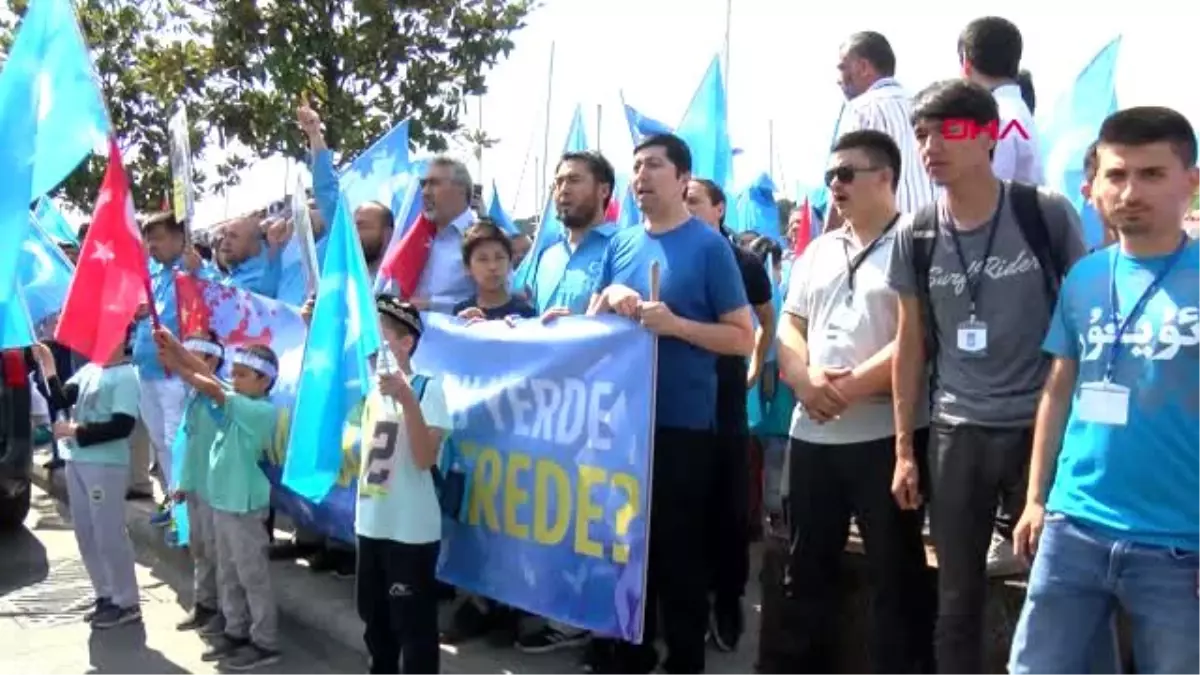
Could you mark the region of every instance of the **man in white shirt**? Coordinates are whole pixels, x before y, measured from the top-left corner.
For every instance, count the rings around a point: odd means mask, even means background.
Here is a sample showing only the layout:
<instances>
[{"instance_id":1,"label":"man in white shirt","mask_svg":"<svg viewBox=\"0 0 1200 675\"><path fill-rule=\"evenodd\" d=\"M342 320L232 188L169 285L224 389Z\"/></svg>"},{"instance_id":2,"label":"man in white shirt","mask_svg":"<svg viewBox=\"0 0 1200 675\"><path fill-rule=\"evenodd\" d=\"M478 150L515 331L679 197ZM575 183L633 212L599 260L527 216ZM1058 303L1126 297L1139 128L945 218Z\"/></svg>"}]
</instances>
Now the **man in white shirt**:
<instances>
[{"instance_id":1,"label":"man in white shirt","mask_svg":"<svg viewBox=\"0 0 1200 675\"><path fill-rule=\"evenodd\" d=\"M872 591L870 652L875 672L931 672L933 587L927 575L922 537L923 511L900 509L891 496L895 440L890 388L890 371L898 318L898 295L887 284L887 271L898 226L908 219L896 210L895 191L902 171L900 148L886 133L861 129L838 139L825 179L845 226L823 234L809 245L794 265L779 332L779 361L785 381L796 390L799 400L792 417L789 489L792 534L791 595L797 600L793 631L800 644L800 661L791 665L801 672L835 672L837 641L828 618L838 604L836 574L852 516L864 541ZM923 416L914 438L915 452L923 462L928 433Z\"/></svg>"},{"instance_id":2,"label":"man in white shirt","mask_svg":"<svg viewBox=\"0 0 1200 675\"><path fill-rule=\"evenodd\" d=\"M1020 63L1023 45L1020 30L1011 22L1001 17L984 17L970 22L960 35L958 43L958 57L965 78L989 89L996 100L1000 116L998 136L992 160L994 175L1000 179L1041 185L1045 182L1036 127L1030 107L1022 94ZM1032 88L1031 78L1027 84Z\"/></svg>"},{"instance_id":3,"label":"man in white shirt","mask_svg":"<svg viewBox=\"0 0 1200 675\"><path fill-rule=\"evenodd\" d=\"M910 213L935 200L938 191L922 167L911 124L911 98L895 79L896 57L885 36L869 31L852 34L841 48L839 58L839 82L847 101L837 127L838 137L864 128L883 132L890 136L899 148L902 160L896 195L896 205L901 212ZM842 220L835 207L827 212L826 230L832 230L841 225Z\"/></svg>"}]
</instances>

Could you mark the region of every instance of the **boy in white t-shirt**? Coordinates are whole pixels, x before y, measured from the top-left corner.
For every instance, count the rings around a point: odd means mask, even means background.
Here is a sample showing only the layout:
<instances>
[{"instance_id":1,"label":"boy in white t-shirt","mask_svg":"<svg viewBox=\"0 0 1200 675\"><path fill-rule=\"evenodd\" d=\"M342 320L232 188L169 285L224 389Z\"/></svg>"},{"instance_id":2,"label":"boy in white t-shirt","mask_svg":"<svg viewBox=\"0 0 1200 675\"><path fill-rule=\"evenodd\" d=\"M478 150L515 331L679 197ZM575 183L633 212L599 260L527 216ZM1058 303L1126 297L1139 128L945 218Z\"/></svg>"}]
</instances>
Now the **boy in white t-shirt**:
<instances>
[{"instance_id":1,"label":"boy in white t-shirt","mask_svg":"<svg viewBox=\"0 0 1200 675\"><path fill-rule=\"evenodd\" d=\"M431 469L436 465L443 437L452 428L440 380L412 374L409 357L416 347L423 328L418 310L410 304L384 293L376 299L386 353L380 352L375 381L362 406L362 449L355 528L358 539L357 608L365 626L365 641L370 657L370 673L436 673L439 669L438 615L435 570L440 546L442 518Z\"/></svg>"}]
</instances>

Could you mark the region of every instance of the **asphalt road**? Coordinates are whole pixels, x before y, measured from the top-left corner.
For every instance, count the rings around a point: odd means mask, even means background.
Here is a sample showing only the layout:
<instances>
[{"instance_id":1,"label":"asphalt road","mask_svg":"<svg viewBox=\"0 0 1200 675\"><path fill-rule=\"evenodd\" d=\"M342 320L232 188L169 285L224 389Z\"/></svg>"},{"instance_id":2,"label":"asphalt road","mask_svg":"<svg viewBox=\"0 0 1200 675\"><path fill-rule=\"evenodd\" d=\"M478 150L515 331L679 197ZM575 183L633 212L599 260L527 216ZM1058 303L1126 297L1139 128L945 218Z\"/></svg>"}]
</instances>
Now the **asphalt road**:
<instances>
[{"instance_id":1,"label":"asphalt road","mask_svg":"<svg viewBox=\"0 0 1200 675\"><path fill-rule=\"evenodd\" d=\"M138 578L142 596L143 623L94 632L81 619L93 592L79 556L66 507L35 488L33 507L24 530L13 536L0 537L0 672L75 673L204 673L221 672L199 658L206 645L194 632L178 633L174 625L185 617L190 601L190 577L155 558L151 552L139 551ZM279 664L256 672L281 673L365 673L363 657L342 648L325 636L317 635L281 618L281 648L285 656Z\"/></svg>"}]
</instances>

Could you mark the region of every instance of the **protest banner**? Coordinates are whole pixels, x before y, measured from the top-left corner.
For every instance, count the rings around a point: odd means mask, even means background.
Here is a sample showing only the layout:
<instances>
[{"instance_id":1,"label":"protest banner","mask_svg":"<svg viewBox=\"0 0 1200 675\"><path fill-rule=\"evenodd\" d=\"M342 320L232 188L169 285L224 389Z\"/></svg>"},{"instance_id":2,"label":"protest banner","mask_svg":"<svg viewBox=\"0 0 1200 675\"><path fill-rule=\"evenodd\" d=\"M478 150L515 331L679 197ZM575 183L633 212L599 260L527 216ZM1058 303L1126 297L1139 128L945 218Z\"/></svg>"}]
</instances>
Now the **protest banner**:
<instances>
[{"instance_id":1,"label":"protest banner","mask_svg":"<svg viewBox=\"0 0 1200 675\"><path fill-rule=\"evenodd\" d=\"M514 328L502 321L467 325L453 318L430 314L413 364L417 371L440 374L454 426L451 456L442 463L462 463L468 472L468 498L461 520L444 522L439 579L530 612L602 634L639 642L641 637L649 533L654 375L654 336L628 320L613 316L598 318L565 317L548 326L535 319L517 321Z\"/></svg>"}]
</instances>

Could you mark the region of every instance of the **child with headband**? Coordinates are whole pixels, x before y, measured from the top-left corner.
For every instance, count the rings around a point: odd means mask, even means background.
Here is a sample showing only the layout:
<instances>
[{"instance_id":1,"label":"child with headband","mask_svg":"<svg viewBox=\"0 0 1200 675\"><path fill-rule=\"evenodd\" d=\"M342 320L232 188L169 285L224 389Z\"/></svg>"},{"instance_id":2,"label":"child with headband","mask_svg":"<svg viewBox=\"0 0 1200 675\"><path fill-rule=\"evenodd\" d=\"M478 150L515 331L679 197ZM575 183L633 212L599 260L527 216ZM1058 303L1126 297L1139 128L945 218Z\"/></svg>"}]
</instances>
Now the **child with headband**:
<instances>
[{"instance_id":1,"label":"child with headband","mask_svg":"<svg viewBox=\"0 0 1200 675\"><path fill-rule=\"evenodd\" d=\"M206 490L213 517L217 557L217 584L224 629L201 658L205 662L217 661L230 670L244 671L277 662L277 613L269 578L268 541L264 523L270 499L270 485L259 464L274 434L278 411L267 396L278 374L278 358L268 346L250 345L230 350L232 386L197 367L187 349L166 329L157 329L154 334L162 362L183 378L199 395L212 401L223 415L210 451Z\"/></svg>"},{"instance_id":2,"label":"child with headband","mask_svg":"<svg viewBox=\"0 0 1200 675\"><path fill-rule=\"evenodd\" d=\"M211 451L224 416L220 408L212 399L200 395L197 389L189 389L184 400L183 423L180 428L183 439L182 461L172 463L178 466L177 482L173 496L175 502L186 502L190 532L188 546L193 562L193 608L188 617L177 625L178 630L199 630L202 636L215 637L223 634L224 622L218 608L216 540L208 487L208 480ZM213 330L204 330L191 335L182 342L193 370L211 376L220 371L224 361L224 347Z\"/></svg>"}]
</instances>

